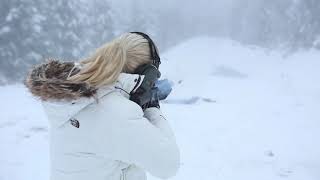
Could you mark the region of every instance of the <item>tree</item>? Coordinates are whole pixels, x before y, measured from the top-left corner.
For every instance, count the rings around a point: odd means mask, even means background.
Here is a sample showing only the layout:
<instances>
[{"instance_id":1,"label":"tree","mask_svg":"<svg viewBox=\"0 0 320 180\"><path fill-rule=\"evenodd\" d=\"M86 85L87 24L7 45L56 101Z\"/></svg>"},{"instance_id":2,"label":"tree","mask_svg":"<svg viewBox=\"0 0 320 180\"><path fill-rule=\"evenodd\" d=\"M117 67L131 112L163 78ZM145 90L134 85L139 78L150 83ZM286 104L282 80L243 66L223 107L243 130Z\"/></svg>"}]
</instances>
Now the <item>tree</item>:
<instances>
[{"instance_id":1,"label":"tree","mask_svg":"<svg viewBox=\"0 0 320 180\"><path fill-rule=\"evenodd\" d=\"M30 1L16 0L5 0L0 2L0 25L0 55L1 59L0 64L0 76L4 77L0 81L4 81L3 79L10 81L14 81L21 80L25 77L27 69L33 64L38 63L48 57L53 57L71 60L77 59L86 54L99 44L110 38L113 33L112 24L109 14L110 9L107 3L96 0L90 1L89 6L86 1L71 0L67 1L61 0L49 0L45 1L39 0Z\"/></svg>"}]
</instances>

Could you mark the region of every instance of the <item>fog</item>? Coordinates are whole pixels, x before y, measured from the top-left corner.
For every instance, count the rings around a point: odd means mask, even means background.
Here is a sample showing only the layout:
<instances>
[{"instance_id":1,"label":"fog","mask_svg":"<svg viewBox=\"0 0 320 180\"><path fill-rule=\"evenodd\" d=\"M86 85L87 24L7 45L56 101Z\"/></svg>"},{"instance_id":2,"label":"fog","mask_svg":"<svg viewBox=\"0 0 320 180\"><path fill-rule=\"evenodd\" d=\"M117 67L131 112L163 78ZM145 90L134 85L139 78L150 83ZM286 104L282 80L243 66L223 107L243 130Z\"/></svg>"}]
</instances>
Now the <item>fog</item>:
<instances>
[{"instance_id":1,"label":"fog","mask_svg":"<svg viewBox=\"0 0 320 180\"><path fill-rule=\"evenodd\" d=\"M32 65L40 62L49 57L68 60L76 60L89 54L97 47L124 32L137 31L147 32L155 40L161 52L165 52L173 46L193 37L206 36L235 40L245 45L262 47L268 50L279 50L290 54L300 50L320 47L320 31L319 14L320 2L316 0L268 0L199 0L195 1L171 0L154 1L140 0L133 1L129 0L107 0L103 1L95 0L68 1L58 0L43 1L39 0L30 1L24 0L6 0L0 2L0 84L22 81L27 69ZM14 69L17 73L13 74Z\"/></svg>"},{"instance_id":2,"label":"fog","mask_svg":"<svg viewBox=\"0 0 320 180\"><path fill-rule=\"evenodd\" d=\"M273 0L269 1L259 0L252 1L248 0L228 0L224 1L218 0L180 1L182 0L174 1L149 2L144 0L138 1L114 2L116 9L126 19L135 18L141 14L145 18L149 19L149 23L153 25L154 33L160 30L161 34L167 34L170 38L164 42L159 38L160 43L165 45L177 39L201 35L207 35L231 38L247 44L256 45L272 49L279 48L291 48L296 49L303 48L320 47L315 43L319 38L319 26L318 11L320 3L312 0L303 1L295 0L289 0L279 1ZM126 10L129 16L125 17Z\"/></svg>"},{"instance_id":3,"label":"fog","mask_svg":"<svg viewBox=\"0 0 320 180\"><path fill-rule=\"evenodd\" d=\"M64 93L50 86L58 81L44 78L45 82L31 81L35 89L31 90L22 84L30 68L50 58L55 58L62 61L76 61L86 57L101 45L126 32L139 31L148 33L159 49L162 62L160 68L162 80L167 79L173 91L165 100L161 100L159 104L166 120L150 119L152 125L164 125L161 121L169 123L174 133L181 155L178 173L170 180L225 180L229 179L244 180L320 180L320 145L317 138L320 137L320 92L320 0L133 0L0 0L0 100L0 180L48 180L50 175L50 138L53 145L62 144L49 134L52 129L63 130L52 134L66 135L66 139L74 140L63 129L71 130L74 120L81 124L79 138L74 138L76 153L66 152L67 147L58 152L65 155L67 163L52 171L68 174L84 174L104 169L107 175L111 167L121 173L121 179L131 179L128 168L149 170L138 162L135 166L113 166L102 161L111 157L100 149L95 153L93 144L98 144L106 137L107 143L111 136L100 133L89 148L80 148L77 142L82 141L82 132L89 132L86 126L99 127L81 118L82 115L89 116L89 111L93 110L92 122L96 122L95 114L102 112L101 108L112 108L105 111L116 113L103 119L104 123L112 122L104 132L111 130L118 135L115 118L117 112L123 117L131 117L128 124L121 120L121 128L135 128L137 124L145 124L146 119L137 119L136 115L142 116L142 110L132 102L124 107L140 110L131 115L127 108L118 109L111 106L115 98L117 107L123 102L121 93L129 99L127 87L135 87L135 93L143 82L131 84L119 77L118 82L98 91L97 98L83 98L79 95L72 101L54 99ZM69 90L68 95L81 91L86 96L90 96L82 85L71 89L72 85L63 83L58 86ZM47 94L48 89L57 93L44 102L37 96L32 95L32 91ZM78 114L69 119L63 116L78 108ZM152 159L154 170L159 165L163 168L164 162L160 163ZM51 127L52 119L60 121L59 127ZM169 136L165 136L161 144L161 149L169 149L164 147ZM73 166L69 160L79 158L79 164ZM120 142L123 144L126 135L122 129ZM148 180L159 180L153 176L148 172ZM99 160L99 168L90 160ZM52 163L60 163L61 158L53 159ZM167 131L157 127L157 134ZM142 148L148 147L146 143L140 143ZM88 159L88 163L80 163L83 159ZM100 102L109 104L99 106ZM139 176L141 173L130 173ZM113 95L120 96L112 99ZM156 136L147 134L151 138ZM118 144L111 148L116 149Z\"/></svg>"}]
</instances>

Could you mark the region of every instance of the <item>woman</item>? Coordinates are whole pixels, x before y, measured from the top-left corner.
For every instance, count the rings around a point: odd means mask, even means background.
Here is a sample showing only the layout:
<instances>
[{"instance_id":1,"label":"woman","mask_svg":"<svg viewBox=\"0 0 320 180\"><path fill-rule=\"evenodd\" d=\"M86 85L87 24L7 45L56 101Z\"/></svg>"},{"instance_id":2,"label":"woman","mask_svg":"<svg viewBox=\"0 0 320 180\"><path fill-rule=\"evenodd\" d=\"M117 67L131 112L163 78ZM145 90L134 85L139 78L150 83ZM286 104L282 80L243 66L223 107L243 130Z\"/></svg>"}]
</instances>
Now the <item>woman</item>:
<instances>
[{"instance_id":1,"label":"woman","mask_svg":"<svg viewBox=\"0 0 320 180\"><path fill-rule=\"evenodd\" d=\"M39 65L32 69L26 80L26 85L33 95L41 99L50 123L50 142L51 180L142 180L146 179L146 171L157 177L165 179L175 175L179 167L179 152L174 135L162 113L157 99L152 97L151 91L154 87L154 82L160 75L158 69L160 60L157 49L151 39L145 34L137 32L124 34L99 48L92 56L78 63L66 62L61 62L53 60Z\"/></svg>"}]
</instances>

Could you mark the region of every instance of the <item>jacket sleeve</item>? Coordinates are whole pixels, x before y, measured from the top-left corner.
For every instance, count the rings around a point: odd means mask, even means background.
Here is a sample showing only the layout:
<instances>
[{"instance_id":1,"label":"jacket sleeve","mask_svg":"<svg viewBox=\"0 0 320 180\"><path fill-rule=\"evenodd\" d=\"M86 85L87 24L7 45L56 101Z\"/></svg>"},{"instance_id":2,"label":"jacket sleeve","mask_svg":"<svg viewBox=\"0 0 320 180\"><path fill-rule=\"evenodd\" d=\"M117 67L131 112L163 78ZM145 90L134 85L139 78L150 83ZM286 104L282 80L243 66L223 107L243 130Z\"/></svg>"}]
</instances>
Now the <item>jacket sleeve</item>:
<instances>
[{"instance_id":1,"label":"jacket sleeve","mask_svg":"<svg viewBox=\"0 0 320 180\"><path fill-rule=\"evenodd\" d=\"M119 122L120 127L113 131L113 135L115 140L112 144L112 151L110 155L117 160L125 162L129 164L134 164L144 169L154 176L165 179L175 175L180 165L180 154L175 139L167 120L163 116L161 112L158 108L149 108L142 112L142 109L134 103L130 101L129 105L125 107L127 113L125 120Z\"/></svg>"}]
</instances>

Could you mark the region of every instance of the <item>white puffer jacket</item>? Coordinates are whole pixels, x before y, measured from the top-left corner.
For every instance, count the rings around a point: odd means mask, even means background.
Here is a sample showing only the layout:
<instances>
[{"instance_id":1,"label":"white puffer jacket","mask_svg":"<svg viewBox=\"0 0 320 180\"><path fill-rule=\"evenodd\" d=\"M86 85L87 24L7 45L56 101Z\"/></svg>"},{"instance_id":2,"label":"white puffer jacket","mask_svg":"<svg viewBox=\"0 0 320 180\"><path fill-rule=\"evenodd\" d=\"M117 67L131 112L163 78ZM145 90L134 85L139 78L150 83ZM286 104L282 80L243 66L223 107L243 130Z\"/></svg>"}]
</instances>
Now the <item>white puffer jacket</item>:
<instances>
[{"instance_id":1,"label":"white puffer jacket","mask_svg":"<svg viewBox=\"0 0 320 180\"><path fill-rule=\"evenodd\" d=\"M129 100L129 96L127 93L138 87L137 80L140 75L126 74L122 73L116 83L112 85L100 88L97 92L98 102L92 97L81 97L73 101L51 100L43 101L43 106L47 115L50 125L50 157L51 165L50 180L146 180L146 170L152 175L161 178L166 179L175 175L179 167L179 151L175 139L168 122L158 108L149 108L144 111L136 104Z\"/></svg>"}]
</instances>

